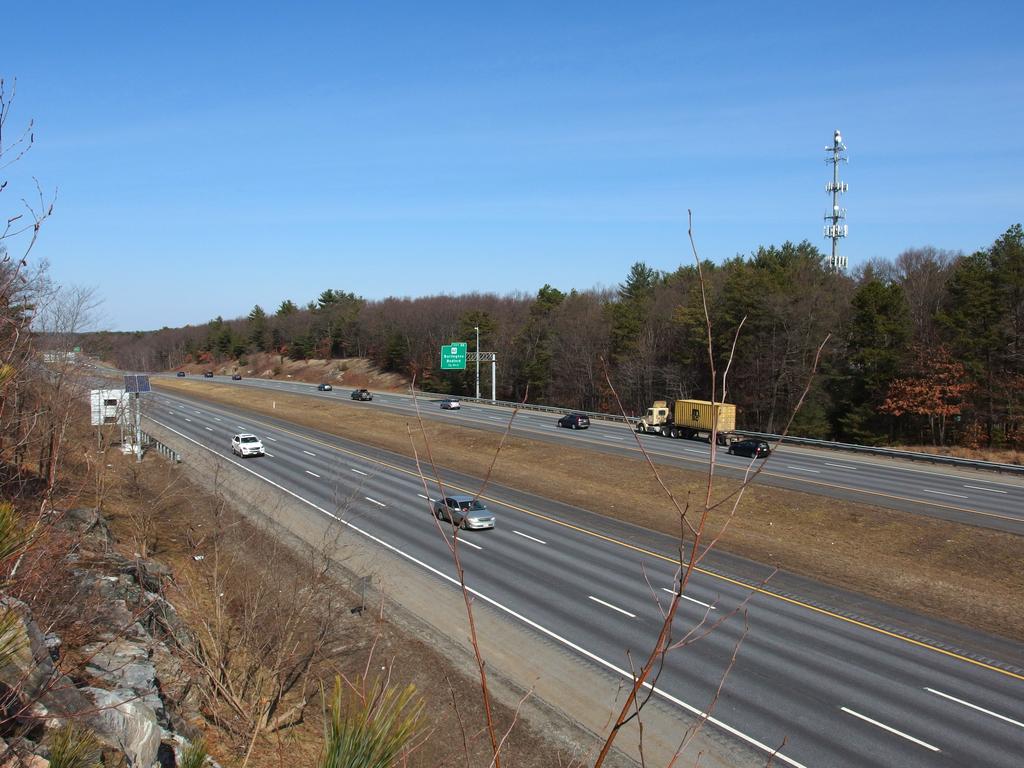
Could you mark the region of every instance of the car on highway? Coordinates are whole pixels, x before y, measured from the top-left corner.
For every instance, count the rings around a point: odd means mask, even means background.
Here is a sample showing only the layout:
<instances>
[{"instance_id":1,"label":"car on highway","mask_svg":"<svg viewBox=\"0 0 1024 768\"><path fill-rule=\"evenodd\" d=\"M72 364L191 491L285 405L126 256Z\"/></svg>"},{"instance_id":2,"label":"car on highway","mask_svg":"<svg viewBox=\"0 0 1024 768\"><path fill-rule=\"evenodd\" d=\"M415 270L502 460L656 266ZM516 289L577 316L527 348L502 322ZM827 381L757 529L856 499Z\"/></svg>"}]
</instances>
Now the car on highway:
<instances>
[{"instance_id":1,"label":"car on highway","mask_svg":"<svg viewBox=\"0 0 1024 768\"><path fill-rule=\"evenodd\" d=\"M440 408L444 410L456 410L461 409L461 404L459 400L454 398L446 398L440 402Z\"/></svg>"},{"instance_id":2,"label":"car on highway","mask_svg":"<svg viewBox=\"0 0 1024 768\"><path fill-rule=\"evenodd\" d=\"M373 397L371 393L366 389L357 389L352 392L350 396L352 400L367 401L372 401Z\"/></svg>"},{"instance_id":3,"label":"car on highway","mask_svg":"<svg viewBox=\"0 0 1024 768\"><path fill-rule=\"evenodd\" d=\"M231 376L233 381L238 381L242 379L242 378L241 374L236 373Z\"/></svg>"},{"instance_id":4,"label":"car on highway","mask_svg":"<svg viewBox=\"0 0 1024 768\"><path fill-rule=\"evenodd\" d=\"M495 525L495 518L492 512L481 502L472 496L463 494L455 494L433 502L433 512L436 517L464 529L493 529Z\"/></svg>"},{"instance_id":5,"label":"car on highway","mask_svg":"<svg viewBox=\"0 0 1024 768\"><path fill-rule=\"evenodd\" d=\"M186 372L184 371L178 371L176 374L177 377L184 377L186 376Z\"/></svg>"},{"instance_id":6,"label":"car on highway","mask_svg":"<svg viewBox=\"0 0 1024 768\"><path fill-rule=\"evenodd\" d=\"M729 445L727 452L731 455L739 455L751 458L760 458L767 457L770 453L770 447L766 441L758 439L747 439L734 442Z\"/></svg>"},{"instance_id":7,"label":"car on highway","mask_svg":"<svg viewBox=\"0 0 1024 768\"><path fill-rule=\"evenodd\" d=\"M574 429L587 429L590 425L590 421L587 415L579 413L569 413L558 419L557 424L560 427Z\"/></svg>"},{"instance_id":8,"label":"car on highway","mask_svg":"<svg viewBox=\"0 0 1024 768\"><path fill-rule=\"evenodd\" d=\"M205 378L212 378L215 374L211 371L207 371L203 374Z\"/></svg>"},{"instance_id":9,"label":"car on highway","mask_svg":"<svg viewBox=\"0 0 1024 768\"><path fill-rule=\"evenodd\" d=\"M332 385L328 383L320 383L317 387L318 391L332 391L333 389Z\"/></svg>"},{"instance_id":10,"label":"car on highway","mask_svg":"<svg viewBox=\"0 0 1024 768\"><path fill-rule=\"evenodd\" d=\"M247 456L262 456L266 453L264 447L260 438L253 434L247 433L241 433L233 436L231 442L232 452L237 455L243 458Z\"/></svg>"}]
</instances>

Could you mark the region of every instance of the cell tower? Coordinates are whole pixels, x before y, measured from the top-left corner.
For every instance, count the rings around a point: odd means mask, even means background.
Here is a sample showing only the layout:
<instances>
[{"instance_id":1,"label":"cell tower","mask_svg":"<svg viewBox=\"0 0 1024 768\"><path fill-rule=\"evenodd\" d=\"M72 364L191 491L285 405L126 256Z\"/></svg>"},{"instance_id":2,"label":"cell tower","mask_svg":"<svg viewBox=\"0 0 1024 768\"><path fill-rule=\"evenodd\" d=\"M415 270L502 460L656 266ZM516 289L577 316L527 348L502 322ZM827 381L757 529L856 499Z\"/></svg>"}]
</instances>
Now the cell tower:
<instances>
[{"instance_id":1,"label":"cell tower","mask_svg":"<svg viewBox=\"0 0 1024 768\"><path fill-rule=\"evenodd\" d=\"M848 188L847 183L839 181L839 167L841 163L848 161L844 154L847 147L843 144L840 130L834 132L833 146L824 148L827 154L824 162L833 164L833 180L825 185L826 192L831 193L833 205L830 213L824 216L825 221L829 222L824 227L824 236L832 240L832 249L829 264L832 271L837 272L847 267L847 258L838 254L838 245L840 238L846 237L848 233L848 226L843 222L846 217L846 209L839 206L839 195L846 192Z\"/></svg>"}]
</instances>

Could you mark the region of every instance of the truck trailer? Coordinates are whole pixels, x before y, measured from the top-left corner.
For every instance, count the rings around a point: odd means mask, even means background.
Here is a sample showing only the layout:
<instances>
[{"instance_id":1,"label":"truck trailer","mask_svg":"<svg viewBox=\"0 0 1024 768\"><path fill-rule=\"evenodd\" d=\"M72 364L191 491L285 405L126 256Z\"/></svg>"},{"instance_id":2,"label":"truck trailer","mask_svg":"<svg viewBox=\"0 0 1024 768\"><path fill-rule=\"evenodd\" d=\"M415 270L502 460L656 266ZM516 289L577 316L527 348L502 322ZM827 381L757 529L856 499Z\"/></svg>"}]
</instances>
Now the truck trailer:
<instances>
[{"instance_id":1,"label":"truck trailer","mask_svg":"<svg viewBox=\"0 0 1024 768\"><path fill-rule=\"evenodd\" d=\"M724 446L738 437L733 434L736 422L736 410L733 404L688 399L671 401L658 400L653 403L636 427L637 432L652 434L659 434L666 437L710 440L712 431L717 430L717 443Z\"/></svg>"}]
</instances>

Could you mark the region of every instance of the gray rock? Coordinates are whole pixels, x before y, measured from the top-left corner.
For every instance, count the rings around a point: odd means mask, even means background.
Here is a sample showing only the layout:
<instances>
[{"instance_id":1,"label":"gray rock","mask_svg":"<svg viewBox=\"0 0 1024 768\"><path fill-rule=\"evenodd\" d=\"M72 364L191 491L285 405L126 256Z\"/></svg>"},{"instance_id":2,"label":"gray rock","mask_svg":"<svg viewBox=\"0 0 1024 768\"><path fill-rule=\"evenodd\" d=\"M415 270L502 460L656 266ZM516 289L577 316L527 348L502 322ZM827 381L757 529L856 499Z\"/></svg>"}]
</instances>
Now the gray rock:
<instances>
[{"instance_id":1,"label":"gray rock","mask_svg":"<svg viewBox=\"0 0 1024 768\"><path fill-rule=\"evenodd\" d=\"M150 659L150 653L148 645L122 638L117 638L112 641L104 643L95 643L83 647L81 651L87 658L85 669L90 675L114 688L131 690L135 697L147 705L162 719L165 713L163 703L160 697L155 666Z\"/></svg>"},{"instance_id":2,"label":"gray rock","mask_svg":"<svg viewBox=\"0 0 1024 768\"><path fill-rule=\"evenodd\" d=\"M6 665L0 669L0 688L6 695L16 695L17 705L9 698L6 703L8 712L17 718L50 721L65 719L88 708L90 703L75 687L71 680L56 671L42 633L32 619L28 606L12 597L0 598L0 612L12 611L18 618L5 642L9 640L15 649Z\"/></svg>"},{"instance_id":3,"label":"gray rock","mask_svg":"<svg viewBox=\"0 0 1024 768\"><path fill-rule=\"evenodd\" d=\"M156 760L161 741L161 731L154 711L130 690L120 689L111 691L95 688L84 688L83 692L92 698L98 711L95 719L97 736L122 750L131 768L151 768Z\"/></svg>"},{"instance_id":4,"label":"gray rock","mask_svg":"<svg viewBox=\"0 0 1024 768\"><path fill-rule=\"evenodd\" d=\"M160 593L165 585L172 580L172 573L169 567L151 560L139 559L124 563L120 567L120 572L135 578L139 585L149 592Z\"/></svg>"},{"instance_id":5,"label":"gray rock","mask_svg":"<svg viewBox=\"0 0 1024 768\"><path fill-rule=\"evenodd\" d=\"M98 509L92 508L77 508L63 512L53 510L50 515L56 519L56 524L63 529L72 531L96 540L104 546L111 544L114 540L105 519L100 513Z\"/></svg>"}]
</instances>

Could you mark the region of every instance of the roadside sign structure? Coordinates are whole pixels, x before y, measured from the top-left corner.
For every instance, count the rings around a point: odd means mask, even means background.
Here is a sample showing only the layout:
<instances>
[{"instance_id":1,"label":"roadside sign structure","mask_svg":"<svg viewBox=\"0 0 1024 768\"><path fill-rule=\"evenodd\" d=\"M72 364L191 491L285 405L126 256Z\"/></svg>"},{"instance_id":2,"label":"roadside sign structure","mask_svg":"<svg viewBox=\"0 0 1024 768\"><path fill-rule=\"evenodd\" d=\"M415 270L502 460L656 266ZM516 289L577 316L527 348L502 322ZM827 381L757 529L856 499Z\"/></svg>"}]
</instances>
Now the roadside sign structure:
<instances>
[{"instance_id":1,"label":"roadside sign structure","mask_svg":"<svg viewBox=\"0 0 1024 768\"><path fill-rule=\"evenodd\" d=\"M441 370L464 370L467 365L467 343L463 342L456 342L445 345L441 347Z\"/></svg>"},{"instance_id":2,"label":"roadside sign structure","mask_svg":"<svg viewBox=\"0 0 1024 768\"><path fill-rule=\"evenodd\" d=\"M133 407L132 420L134 424L134 444L132 448L136 455L136 462L141 462L142 458L141 431L141 404L139 400L139 394L151 392L150 380L148 375L129 374L124 376L124 391L131 395L131 403Z\"/></svg>"}]
</instances>

